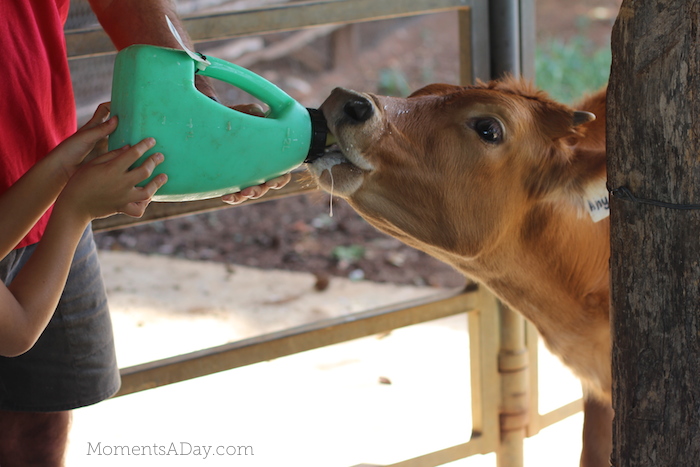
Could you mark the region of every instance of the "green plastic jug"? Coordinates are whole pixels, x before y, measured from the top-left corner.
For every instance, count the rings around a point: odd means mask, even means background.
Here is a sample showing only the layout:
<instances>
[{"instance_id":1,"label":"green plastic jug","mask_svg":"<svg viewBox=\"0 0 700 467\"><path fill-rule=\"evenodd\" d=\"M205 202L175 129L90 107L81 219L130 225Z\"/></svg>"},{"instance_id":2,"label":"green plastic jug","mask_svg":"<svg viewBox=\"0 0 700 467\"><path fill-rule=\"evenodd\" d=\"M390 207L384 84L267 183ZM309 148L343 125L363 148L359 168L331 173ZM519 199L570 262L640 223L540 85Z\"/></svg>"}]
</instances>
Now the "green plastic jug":
<instances>
[{"instance_id":1,"label":"green plastic jug","mask_svg":"<svg viewBox=\"0 0 700 467\"><path fill-rule=\"evenodd\" d=\"M118 127L109 138L109 150L134 144L147 137L155 138L156 144L137 164L154 152L162 152L166 158L153 175L166 172L169 181L154 195L154 201L189 201L216 197L259 184L288 172L302 164L308 158L314 158L324 150L327 129L322 115L318 110L305 108L275 85L247 69L214 57L205 57L210 64L205 66L191 58L185 51L146 45L134 45L120 51L116 57L113 78L111 113L119 118ZM243 90L270 107L265 117L254 116L228 108L198 91L193 83L196 73L228 83Z\"/></svg>"}]
</instances>

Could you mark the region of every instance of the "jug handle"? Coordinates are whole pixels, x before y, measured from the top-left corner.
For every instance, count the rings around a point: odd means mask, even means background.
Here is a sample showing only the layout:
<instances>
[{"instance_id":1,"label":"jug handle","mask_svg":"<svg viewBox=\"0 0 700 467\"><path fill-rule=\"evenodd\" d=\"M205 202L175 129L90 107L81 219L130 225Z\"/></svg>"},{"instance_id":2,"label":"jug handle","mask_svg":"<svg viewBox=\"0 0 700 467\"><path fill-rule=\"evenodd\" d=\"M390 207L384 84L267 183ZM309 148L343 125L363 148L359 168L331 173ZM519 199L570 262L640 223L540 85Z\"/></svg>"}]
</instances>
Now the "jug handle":
<instances>
[{"instance_id":1,"label":"jug handle","mask_svg":"<svg viewBox=\"0 0 700 467\"><path fill-rule=\"evenodd\" d=\"M245 68L215 57L206 57L212 63L203 70L197 70L198 74L219 80L235 86L239 88L265 103L271 109L265 117L274 118L281 115L291 105L297 104L294 99L275 85L262 77Z\"/></svg>"}]
</instances>

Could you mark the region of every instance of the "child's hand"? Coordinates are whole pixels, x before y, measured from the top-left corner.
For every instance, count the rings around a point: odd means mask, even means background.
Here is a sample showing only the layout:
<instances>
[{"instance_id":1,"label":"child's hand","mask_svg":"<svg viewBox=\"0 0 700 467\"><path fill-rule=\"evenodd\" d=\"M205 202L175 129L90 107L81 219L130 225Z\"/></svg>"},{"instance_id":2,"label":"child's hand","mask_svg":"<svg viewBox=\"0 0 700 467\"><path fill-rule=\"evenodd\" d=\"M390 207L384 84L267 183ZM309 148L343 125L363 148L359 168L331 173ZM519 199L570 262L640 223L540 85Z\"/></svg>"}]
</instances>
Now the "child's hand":
<instances>
[{"instance_id":1,"label":"child's hand","mask_svg":"<svg viewBox=\"0 0 700 467\"><path fill-rule=\"evenodd\" d=\"M117 118L113 117L108 119L110 111L110 103L102 103L97 108L92 118L74 134L57 146L48 156L54 158L60 169L65 175L67 180L72 176L86 157L95 147L98 142L113 132L117 126Z\"/></svg>"},{"instance_id":2,"label":"child's hand","mask_svg":"<svg viewBox=\"0 0 700 467\"><path fill-rule=\"evenodd\" d=\"M159 153L153 154L139 166L131 170L128 169L135 161L156 144L154 138L148 138L131 147L126 147L112 151L84 164L71 178L58 199L55 209L62 213L70 210L79 215L84 222L122 212L133 217L141 217L155 192L168 180L166 174L160 174L143 187L134 186L151 175L156 166L163 161L163 155Z\"/></svg>"}]
</instances>

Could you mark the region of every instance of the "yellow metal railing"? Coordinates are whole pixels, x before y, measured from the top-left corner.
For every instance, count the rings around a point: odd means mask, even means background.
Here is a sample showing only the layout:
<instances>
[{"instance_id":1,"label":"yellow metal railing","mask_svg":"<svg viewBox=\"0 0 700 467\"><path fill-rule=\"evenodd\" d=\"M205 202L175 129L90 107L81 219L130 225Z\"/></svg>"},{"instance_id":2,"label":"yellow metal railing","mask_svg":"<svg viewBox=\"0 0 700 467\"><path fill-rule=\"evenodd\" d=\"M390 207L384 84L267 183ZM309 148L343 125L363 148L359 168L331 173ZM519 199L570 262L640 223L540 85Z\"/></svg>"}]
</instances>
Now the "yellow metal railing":
<instances>
[{"instance_id":1,"label":"yellow metal railing","mask_svg":"<svg viewBox=\"0 0 700 467\"><path fill-rule=\"evenodd\" d=\"M537 331L519 315L505 308L484 288L472 286L466 289L450 291L428 298L313 323L224 345L122 369L122 387L117 397L259 362L461 313L467 313L469 328L471 370L473 431L470 439L462 444L397 463L395 467L437 466L477 454L496 453L499 467L523 466L523 439L538 433L543 428L581 410L582 402L578 400L543 415L539 415L537 392ZM453 10L459 17L460 63L460 78L463 83L473 82L476 78L489 79L491 59L489 44L489 3L485 0L327 0L307 2L297 2L253 10L189 17L183 22L195 42L332 24L341 24ZM95 231L121 228L137 224L223 208L219 199L185 203L152 203L142 219L133 219L119 216L97 221L93 224ZM69 59L114 53L114 47L100 28L66 31ZM297 172L289 186L248 204L305 193L317 189L303 184Z\"/></svg>"}]
</instances>

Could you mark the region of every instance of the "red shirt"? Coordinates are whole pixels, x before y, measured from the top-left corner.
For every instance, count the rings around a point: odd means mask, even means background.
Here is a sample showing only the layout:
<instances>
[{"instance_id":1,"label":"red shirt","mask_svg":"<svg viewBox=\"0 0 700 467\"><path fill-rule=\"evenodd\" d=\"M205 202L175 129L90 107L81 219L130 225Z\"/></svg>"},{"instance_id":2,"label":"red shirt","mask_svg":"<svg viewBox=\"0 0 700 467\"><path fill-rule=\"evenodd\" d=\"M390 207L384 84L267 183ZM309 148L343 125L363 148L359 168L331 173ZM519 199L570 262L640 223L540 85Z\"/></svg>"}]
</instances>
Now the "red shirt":
<instances>
[{"instance_id":1,"label":"red shirt","mask_svg":"<svg viewBox=\"0 0 700 467\"><path fill-rule=\"evenodd\" d=\"M3 66L0 75L0 193L5 191L32 166L76 130L76 112L67 58L63 29L68 13L70 0L2 0L0 4L0 47ZM22 247L38 242L45 229L50 210L39 221L17 247Z\"/></svg>"}]
</instances>

